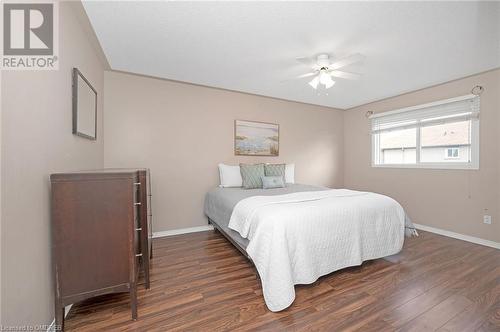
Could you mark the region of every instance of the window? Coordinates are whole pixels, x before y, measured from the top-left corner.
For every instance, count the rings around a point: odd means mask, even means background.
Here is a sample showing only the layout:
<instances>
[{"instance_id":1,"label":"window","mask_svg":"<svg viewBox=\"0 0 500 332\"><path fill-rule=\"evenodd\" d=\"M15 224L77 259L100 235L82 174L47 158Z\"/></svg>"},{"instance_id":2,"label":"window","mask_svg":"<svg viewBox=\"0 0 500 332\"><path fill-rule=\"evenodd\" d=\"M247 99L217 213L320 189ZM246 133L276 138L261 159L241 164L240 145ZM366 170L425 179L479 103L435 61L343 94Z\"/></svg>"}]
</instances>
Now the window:
<instances>
[{"instance_id":1,"label":"window","mask_svg":"<svg viewBox=\"0 0 500 332\"><path fill-rule=\"evenodd\" d=\"M446 151L445 159L459 159L460 157L459 150L460 152L459 147L450 147L452 148L447 148Z\"/></svg>"},{"instance_id":2,"label":"window","mask_svg":"<svg viewBox=\"0 0 500 332\"><path fill-rule=\"evenodd\" d=\"M370 117L372 130L372 166L378 167L446 168L479 169L479 123L480 101L478 96L472 95L460 97L373 115Z\"/></svg>"}]
</instances>

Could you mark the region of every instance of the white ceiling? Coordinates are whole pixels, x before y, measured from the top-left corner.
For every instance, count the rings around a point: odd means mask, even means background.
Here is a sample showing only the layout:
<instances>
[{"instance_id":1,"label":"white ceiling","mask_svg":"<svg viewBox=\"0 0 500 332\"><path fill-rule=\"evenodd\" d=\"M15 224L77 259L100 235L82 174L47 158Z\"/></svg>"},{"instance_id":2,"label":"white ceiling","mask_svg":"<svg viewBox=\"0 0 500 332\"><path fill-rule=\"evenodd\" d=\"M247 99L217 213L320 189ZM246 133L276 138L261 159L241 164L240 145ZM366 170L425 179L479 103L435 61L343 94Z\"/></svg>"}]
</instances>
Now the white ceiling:
<instances>
[{"instance_id":1,"label":"white ceiling","mask_svg":"<svg viewBox=\"0 0 500 332\"><path fill-rule=\"evenodd\" d=\"M83 3L112 69L291 100L344 109L495 68L500 67L500 2L241 2L112 2L94 1ZM367 56L363 64L349 67L344 69L364 74L358 81L336 79L337 83L325 94L319 95L307 84L308 80L286 80L309 71L308 67L295 61L295 57L310 56L323 52L334 54L337 58L357 52Z\"/></svg>"}]
</instances>

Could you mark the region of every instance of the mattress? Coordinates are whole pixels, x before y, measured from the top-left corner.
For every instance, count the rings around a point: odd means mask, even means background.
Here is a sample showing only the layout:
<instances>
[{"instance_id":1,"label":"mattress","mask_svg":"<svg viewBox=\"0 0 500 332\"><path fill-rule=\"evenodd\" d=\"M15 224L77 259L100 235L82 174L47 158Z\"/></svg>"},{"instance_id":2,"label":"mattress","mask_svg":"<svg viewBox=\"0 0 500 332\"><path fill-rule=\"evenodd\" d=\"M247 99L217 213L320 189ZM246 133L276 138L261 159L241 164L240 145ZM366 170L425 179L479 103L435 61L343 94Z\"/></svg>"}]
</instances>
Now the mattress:
<instances>
[{"instance_id":1,"label":"mattress","mask_svg":"<svg viewBox=\"0 0 500 332\"><path fill-rule=\"evenodd\" d=\"M285 188L267 189L254 189L232 188L222 188L218 187L211 190L205 195L204 210L205 215L214 223L215 223L242 248L246 250L249 240L242 237L237 232L228 228L229 221L234 208L237 203L243 199L253 196L267 196L288 194L298 192L315 191L324 190L329 188L317 186L300 184L287 184Z\"/></svg>"}]
</instances>

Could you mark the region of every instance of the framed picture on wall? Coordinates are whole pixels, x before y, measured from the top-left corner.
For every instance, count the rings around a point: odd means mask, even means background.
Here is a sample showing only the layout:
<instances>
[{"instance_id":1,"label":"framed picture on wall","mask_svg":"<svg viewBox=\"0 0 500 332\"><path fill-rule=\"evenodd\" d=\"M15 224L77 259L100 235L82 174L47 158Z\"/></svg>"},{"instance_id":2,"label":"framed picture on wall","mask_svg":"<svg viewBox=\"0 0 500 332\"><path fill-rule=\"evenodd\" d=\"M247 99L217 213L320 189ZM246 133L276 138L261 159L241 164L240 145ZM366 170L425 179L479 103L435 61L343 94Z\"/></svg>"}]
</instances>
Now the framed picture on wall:
<instances>
[{"instance_id":1,"label":"framed picture on wall","mask_svg":"<svg viewBox=\"0 0 500 332\"><path fill-rule=\"evenodd\" d=\"M73 128L73 134L92 140L96 140L97 136L97 93L90 83L77 68L73 68L72 87Z\"/></svg>"},{"instance_id":2,"label":"framed picture on wall","mask_svg":"<svg viewBox=\"0 0 500 332\"><path fill-rule=\"evenodd\" d=\"M234 145L235 155L258 156L279 156L279 124L242 120L235 120L234 127Z\"/></svg>"}]
</instances>

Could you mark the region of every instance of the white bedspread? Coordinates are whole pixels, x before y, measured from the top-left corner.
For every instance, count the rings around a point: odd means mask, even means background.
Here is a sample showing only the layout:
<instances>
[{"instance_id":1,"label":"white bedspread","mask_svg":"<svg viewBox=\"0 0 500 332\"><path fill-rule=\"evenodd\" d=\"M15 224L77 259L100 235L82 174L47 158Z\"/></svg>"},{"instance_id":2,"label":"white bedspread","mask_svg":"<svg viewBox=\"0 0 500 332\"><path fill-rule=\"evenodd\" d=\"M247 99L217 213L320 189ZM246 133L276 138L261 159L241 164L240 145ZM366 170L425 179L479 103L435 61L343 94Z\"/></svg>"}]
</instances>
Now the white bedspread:
<instances>
[{"instance_id":1,"label":"white bedspread","mask_svg":"<svg viewBox=\"0 0 500 332\"><path fill-rule=\"evenodd\" d=\"M374 259L398 253L403 246L405 230L405 213L401 205L391 198L379 194L341 189L305 192L274 196L254 196L242 200L235 206L228 227L239 232L242 237L250 239L246 251L252 259L260 275L264 297L267 307L272 311L280 311L291 305L295 298L294 284L311 284L321 276L346 267L360 265L364 260Z\"/></svg>"}]
</instances>

